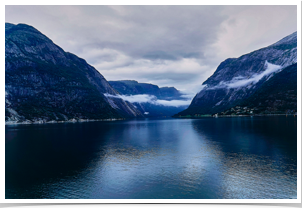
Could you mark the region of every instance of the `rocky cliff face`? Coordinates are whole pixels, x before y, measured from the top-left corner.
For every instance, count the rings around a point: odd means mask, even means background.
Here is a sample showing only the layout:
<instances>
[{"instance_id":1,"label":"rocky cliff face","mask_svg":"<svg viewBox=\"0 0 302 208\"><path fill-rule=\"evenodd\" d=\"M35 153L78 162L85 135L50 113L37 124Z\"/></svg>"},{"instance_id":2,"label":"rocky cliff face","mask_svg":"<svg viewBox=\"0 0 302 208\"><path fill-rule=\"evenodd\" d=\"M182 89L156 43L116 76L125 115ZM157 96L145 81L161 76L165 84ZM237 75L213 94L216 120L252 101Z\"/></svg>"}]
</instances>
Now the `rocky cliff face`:
<instances>
[{"instance_id":1,"label":"rocky cliff face","mask_svg":"<svg viewBox=\"0 0 302 208\"><path fill-rule=\"evenodd\" d=\"M78 119L97 119L120 118L143 116L132 104L121 99L109 98L103 95L109 93L114 95L118 94L98 71L82 59L73 54L66 52L33 27L23 24L14 25L7 23L5 25L5 85L6 107L6 122L31 122L38 121L42 122L53 121L62 121Z\"/></svg>"},{"instance_id":2,"label":"rocky cliff face","mask_svg":"<svg viewBox=\"0 0 302 208\"><path fill-rule=\"evenodd\" d=\"M285 68L297 62L297 34L296 32L271 45L255 51L237 58L230 58L222 62L218 67L214 74L203 83L203 89L195 96L190 105L186 110L176 115L176 116L180 116L200 114L212 114L224 111L239 104L256 92L263 84L277 73L281 71Z\"/></svg>"}]
</instances>

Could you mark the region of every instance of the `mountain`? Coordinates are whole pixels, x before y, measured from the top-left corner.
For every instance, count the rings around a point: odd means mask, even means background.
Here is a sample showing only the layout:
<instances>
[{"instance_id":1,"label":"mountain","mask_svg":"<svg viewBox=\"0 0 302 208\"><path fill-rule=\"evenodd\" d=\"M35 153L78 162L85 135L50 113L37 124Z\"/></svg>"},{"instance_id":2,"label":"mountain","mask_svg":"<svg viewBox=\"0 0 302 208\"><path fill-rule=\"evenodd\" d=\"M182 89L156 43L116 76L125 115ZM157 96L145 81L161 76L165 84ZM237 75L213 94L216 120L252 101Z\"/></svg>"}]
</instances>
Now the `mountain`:
<instances>
[{"instance_id":1,"label":"mountain","mask_svg":"<svg viewBox=\"0 0 302 208\"><path fill-rule=\"evenodd\" d=\"M237 58L231 58L227 59L220 64L212 76L207 79L203 84L203 89L196 95L187 109L175 115L176 117L202 115L219 113L238 105L254 94L263 85L273 77L288 66L295 64L297 61L297 32L292 34L269 46L252 52ZM278 89L282 91L282 87Z\"/></svg>"},{"instance_id":2,"label":"mountain","mask_svg":"<svg viewBox=\"0 0 302 208\"><path fill-rule=\"evenodd\" d=\"M118 81L109 81L110 85L119 92L124 95L130 95L147 94L156 96L158 99L171 100L179 99L183 99L185 98L181 97L183 94L179 92L176 88L172 87L164 87L160 88L156 85L151 84L147 83L138 83L137 81L133 80L122 80Z\"/></svg>"},{"instance_id":3,"label":"mountain","mask_svg":"<svg viewBox=\"0 0 302 208\"><path fill-rule=\"evenodd\" d=\"M259 89L248 98L239 104L235 107L219 113L219 115L239 115L268 114L295 114L297 111L297 63L296 63L285 68L280 72L276 74L262 85Z\"/></svg>"},{"instance_id":4,"label":"mountain","mask_svg":"<svg viewBox=\"0 0 302 208\"><path fill-rule=\"evenodd\" d=\"M104 96L105 92L116 96L118 93L95 68L91 66L84 60L71 53L66 52L61 48L55 44L47 37L33 27L25 24L13 25L15 24L5 23L5 111L6 113L5 118L6 122L37 122L60 121L86 119L107 119L118 118L139 117L143 116L132 104L121 99L111 98Z\"/></svg>"},{"instance_id":5,"label":"mountain","mask_svg":"<svg viewBox=\"0 0 302 208\"><path fill-rule=\"evenodd\" d=\"M183 101L187 100L182 96L183 94L174 87L162 87L160 88L156 85L151 84L147 83L139 83L134 80L122 80L118 81L109 81L110 85L115 89L121 94L125 96L124 99L128 98L132 100L132 104L140 111L144 114L145 117L160 117L171 116L187 108L188 104L178 105L174 105L175 101ZM143 101L140 101L139 96L141 96L141 100L143 99Z\"/></svg>"}]
</instances>

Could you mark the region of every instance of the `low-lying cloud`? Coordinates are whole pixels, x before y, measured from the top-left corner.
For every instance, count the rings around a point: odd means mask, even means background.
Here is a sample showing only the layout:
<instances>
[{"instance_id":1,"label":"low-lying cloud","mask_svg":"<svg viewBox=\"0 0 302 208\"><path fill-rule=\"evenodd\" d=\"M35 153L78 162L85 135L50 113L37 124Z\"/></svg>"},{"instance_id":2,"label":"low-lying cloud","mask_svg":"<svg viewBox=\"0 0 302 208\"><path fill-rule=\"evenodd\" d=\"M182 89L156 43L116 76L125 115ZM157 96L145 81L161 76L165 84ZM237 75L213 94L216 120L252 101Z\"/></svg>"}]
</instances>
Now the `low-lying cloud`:
<instances>
[{"instance_id":1,"label":"low-lying cloud","mask_svg":"<svg viewBox=\"0 0 302 208\"><path fill-rule=\"evenodd\" d=\"M157 97L153 95L145 94L133 95L127 96L129 95L112 95L107 93L103 94L107 97L123 99L124 100L133 103L150 103L156 105L160 105L174 107L186 106L190 105L191 101L192 100L163 100L157 99Z\"/></svg>"},{"instance_id":2,"label":"low-lying cloud","mask_svg":"<svg viewBox=\"0 0 302 208\"><path fill-rule=\"evenodd\" d=\"M266 61L265 64L266 70L259 74L255 74L249 78L246 78L241 76L235 77L231 80L226 82L222 81L217 85L213 87L209 87L205 89L208 90L210 90L222 88L229 88L227 89L233 88L237 88L249 85L250 84L254 84L260 81L263 77L268 76L275 72L276 72L282 68L282 66L272 64Z\"/></svg>"}]
</instances>

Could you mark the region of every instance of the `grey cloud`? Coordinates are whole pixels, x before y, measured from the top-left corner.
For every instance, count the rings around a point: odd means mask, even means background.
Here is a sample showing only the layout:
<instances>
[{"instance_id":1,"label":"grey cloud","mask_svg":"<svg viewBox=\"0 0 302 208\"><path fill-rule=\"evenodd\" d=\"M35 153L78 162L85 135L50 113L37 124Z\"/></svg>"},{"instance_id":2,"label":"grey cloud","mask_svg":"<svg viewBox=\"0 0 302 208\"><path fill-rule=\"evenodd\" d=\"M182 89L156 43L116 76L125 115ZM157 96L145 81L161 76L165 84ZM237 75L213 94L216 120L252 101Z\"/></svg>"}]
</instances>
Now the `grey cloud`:
<instances>
[{"instance_id":1,"label":"grey cloud","mask_svg":"<svg viewBox=\"0 0 302 208\"><path fill-rule=\"evenodd\" d=\"M163 80L161 79L169 80L173 80L174 82L178 81L179 82L186 81L186 82L191 80L191 81L196 79L196 75L192 73L173 73L165 72L167 73L155 74L151 74L147 77L150 79L155 80Z\"/></svg>"},{"instance_id":2,"label":"grey cloud","mask_svg":"<svg viewBox=\"0 0 302 208\"><path fill-rule=\"evenodd\" d=\"M163 51L153 51L151 52L150 52L142 56L142 58L149 59L159 59L174 60L178 59L177 56L169 54Z\"/></svg>"},{"instance_id":3,"label":"grey cloud","mask_svg":"<svg viewBox=\"0 0 302 208\"><path fill-rule=\"evenodd\" d=\"M130 56L136 58L150 58L159 57L162 59L174 59L182 55L178 52L180 51L184 54L190 54L193 50L196 56L201 49L214 42L216 35L220 30L219 26L223 21L226 16L219 13L224 8L220 6L210 6L206 7L198 6L128 6L120 7L129 12L122 15L114 9L114 6L30 6L23 7L19 6L6 6L10 14L17 7L19 12L39 16L48 16L55 22L61 23L60 33L63 33L60 38L76 41L78 47L73 49L75 53L80 52L81 48L99 46L105 48L110 48L121 51ZM63 42L59 39L62 44L67 46L69 42ZM212 16L211 21L207 21L210 14ZM44 26L45 31L51 31ZM7 13L7 19L11 15ZM45 14L41 14L44 10Z\"/></svg>"},{"instance_id":4,"label":"grey cloud","mask_svg":"<svg viewBox=\"0 0 302 208\"><path fill-rule=\"evenodd\" d=\"M204 58L204 53L200 52L189 52L187 53L179 51L174 51L173 53L161 51L157 51L156 50L149 52L143 55L142 58L153 60L159 60L157 59L166 60L178 60L184 58Z\"/></svg>"}]
</instances>

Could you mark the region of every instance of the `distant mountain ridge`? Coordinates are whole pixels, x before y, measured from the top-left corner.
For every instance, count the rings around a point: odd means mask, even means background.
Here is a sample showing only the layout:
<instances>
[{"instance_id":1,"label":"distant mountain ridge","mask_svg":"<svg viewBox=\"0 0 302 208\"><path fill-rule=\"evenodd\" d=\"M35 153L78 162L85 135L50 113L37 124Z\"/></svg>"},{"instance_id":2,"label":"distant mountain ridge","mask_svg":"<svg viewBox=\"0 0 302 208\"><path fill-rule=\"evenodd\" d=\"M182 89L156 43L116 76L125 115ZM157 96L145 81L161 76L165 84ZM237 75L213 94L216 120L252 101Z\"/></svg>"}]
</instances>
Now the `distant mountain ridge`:
<instances>
[{"instance_id":1,"label":"distant mountain ridge","mask_svg":"<svg viewBox=\"0 0 302 208\"><path fill-rule=\"evenodd\" d=\"M181 96L184 95L174 87L163 87L159 88L157 85L146 83L140 83L134 80L120 80L118 81L108 81L111 86L119 92L124 95L130 95L147 94L156 96L159 99L171 100L176 99L185 99Z\"/></svg>"},{"instance_id":2,"label":"distant mountain ridge","mask_svg":"<svg viewBox=\"0 0 302 208\"><path fill-rule=\"evenodd\" d=\"M85 60L80 58L73 54L66 52L44 35L33 27L25 24L13 25L15 24L5 23L5 78L6 122L37 122L60 121L87 119L105 119L135 117L141 117L143 116L132 104L121 99L109 98L103 95L106 93L117 95L118 93L97 70L88 64Z\"/></svg>"},{"instance_id":3,"label":"distant mountain ridge","mask_svg":"<svg viewBox=\"0 0 302 208\"><path fill-rule=\"evenodd\" d=\"M176 117L183 116L189 116L211 114L219 113L238 105L251 96L266 82L277 73L297 62L297 32L294 33L269 46L252 52L239 57L240 58L231 58L227 59L220 64L214 74L207 79L203 84L203 89L196 95L187 109L175 115Z\"/></svg>"},{"instance_id":4,"label":"distant mountain ridge","mask_svg":"<svg viewBox=\"0 0 302 208\"><path fill-rule=\"evenodd\" d=\"M156 85L147 83L140 83L134 80L121 80L119 81L109 81L110 85L121 94L126 96L130 96L143 95L153 96L155 99L150 100L150 102L136 102L132 103L136 108L143 113L145 117L164 117L171 116L187 108L188 105L176 106L169 106L160 104L155 101L162 100L169 101L173 102L173 100L181 100L185 101L187 99L181 96L184 95L174 87L161 87L161 88Z\"/></svg>"}]
</instances>

